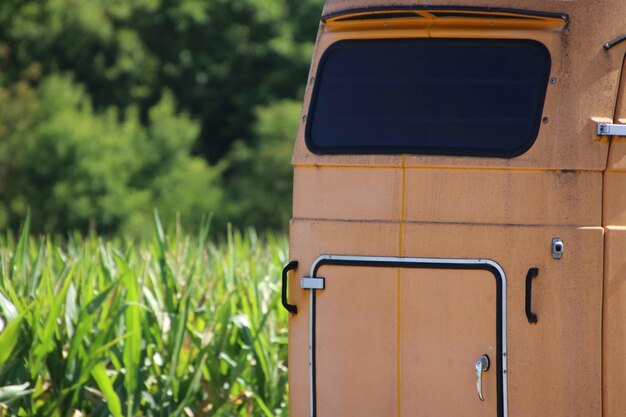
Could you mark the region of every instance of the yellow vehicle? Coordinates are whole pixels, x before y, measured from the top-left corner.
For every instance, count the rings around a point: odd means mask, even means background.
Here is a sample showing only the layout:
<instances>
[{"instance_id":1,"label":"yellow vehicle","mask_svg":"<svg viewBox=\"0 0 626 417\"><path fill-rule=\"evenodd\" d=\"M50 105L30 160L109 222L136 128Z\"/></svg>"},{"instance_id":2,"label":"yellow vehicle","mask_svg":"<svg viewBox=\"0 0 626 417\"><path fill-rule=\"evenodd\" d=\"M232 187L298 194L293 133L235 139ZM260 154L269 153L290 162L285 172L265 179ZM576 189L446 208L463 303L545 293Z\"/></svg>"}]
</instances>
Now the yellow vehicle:
<instances>
[{"instance_id":1,"label":"yellow vehicle","mask_svg":"<svg viewBox=\"0 0 626 417\"><path fill-rule=\"evenodd\" d=\"M426 6L414 1L328 0L323 11L293 157L294 173L293 218L290 225L290 263L283 272L283 303L291 311L288 338L291 417L489 416L500 417L617 417L626 416L626 124L626 79L624 72L626 2L622 0L588 1L581 0L431 1Z\"/></svg>"}]
</instances>

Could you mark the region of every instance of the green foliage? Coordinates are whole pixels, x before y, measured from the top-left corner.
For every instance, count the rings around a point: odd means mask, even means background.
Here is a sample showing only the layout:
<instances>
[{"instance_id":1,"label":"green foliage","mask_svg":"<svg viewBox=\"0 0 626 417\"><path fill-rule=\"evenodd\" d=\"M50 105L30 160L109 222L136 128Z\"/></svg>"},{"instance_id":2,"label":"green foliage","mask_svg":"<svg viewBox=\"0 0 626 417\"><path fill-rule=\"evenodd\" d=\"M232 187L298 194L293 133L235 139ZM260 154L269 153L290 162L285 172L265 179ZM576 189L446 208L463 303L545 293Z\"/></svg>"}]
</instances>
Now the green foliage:
<instances>
[{"instance_id":1,"label":"green foliage","mask_svg":"<svg viewBox=\"0 0 626 417\"><path fill-rule=\"evenodd\" d=\"M139 245L76 235L63 243L55 236L29 237L28 221L17 241L9 234L0 241L0 372L0 406L13 416L74 416L77 412L92 416L287 416L286 314L279 306L279 279L281 266L286 260L286 239L270 235L260 240L252 230L245 234L229 232L226 242L218 243L208 240L208 225L204 223L195 237L185 233L179 225L166 234L157 218L154 239Z\"/></svg>"},{"instance_id":2,"label":"green foliage","mask_svg":"<svg viewBox=\"0 0 626 417\"><path fill-rule=\"evenodd\" d=\"M153 207L163 208L166 219L172 220L177 212L186 217L213 211L219 206L220 192L215 182L220 172L199 158L190 156L190 149L198 131L198 124L183 115L175 115L173 97L167 94L150 111L150 123L147 129L139 122L137 112L130 108L123 116L111 108L101 114L95 112L85 91L67 77L51 76L43 79L38 88L33 90L26 82L0 90L0 165L3 172L0 178L0 227L16 228L28 206L32 207L33 228L46 231L78 229L108 232L124 229L140 234L148 228ZM195 191L196 199L185 195Z\"/></svg>"},{"instance_id":3,"label":"green foliage","mask_svg":"<svg viewBox=\"0 0 626 417\"><path fill-rule=\"evenodd\" d=\"M291 212L292 169L291 160L294 139L300 118L301 102L283 100L266 107L257 108L257 120L254 129L258 143L250 145L237 141L227 160L233 171L231 175L226 177L227 205L224 209L225 213L240 220L242 224L268 227L278 229L287 225Z\"/></svg>"},{"instance_id":4,"label":"green foliage","mask_svg":"<svg viewBox=\"0 0 626 417\"><path fill-rule=\"evenodd\" d=\"M33 231L44 232L75 230L145 235L153 207L157 207L168 222L179 214L186 226L197 227L202 214L215 211L215 219L222 226L228 222L284 230L289 214L290 178L289 159L303 91L323 0L4 0L0 2L0 228L16 229L28 206L32 208Z\"/></svg>"},{"instance_id":5,"label":"green foliage","mask_svg":"<svg viewBox=\"0 0 626 417\"><path fill-rule=\"evenodd\" d=\"M180 107L201 122L201 138L196 147L213 161L223 156L234 139L250 138L255 106L265 105L278 98L296 98L302 93L321 9L322 0L139 0L111 0L91 1L69 0L6 0L0 3L0 42L7 48L3 67L8 79L13 82L20 80L25 70L34 63L40 65L44 74L70 71L78 82L87 86L96 108L103 109L113 105L121 109L138 105L143 115L161 97L164 89L173 91Z\"/></svg>"}]
</instances>

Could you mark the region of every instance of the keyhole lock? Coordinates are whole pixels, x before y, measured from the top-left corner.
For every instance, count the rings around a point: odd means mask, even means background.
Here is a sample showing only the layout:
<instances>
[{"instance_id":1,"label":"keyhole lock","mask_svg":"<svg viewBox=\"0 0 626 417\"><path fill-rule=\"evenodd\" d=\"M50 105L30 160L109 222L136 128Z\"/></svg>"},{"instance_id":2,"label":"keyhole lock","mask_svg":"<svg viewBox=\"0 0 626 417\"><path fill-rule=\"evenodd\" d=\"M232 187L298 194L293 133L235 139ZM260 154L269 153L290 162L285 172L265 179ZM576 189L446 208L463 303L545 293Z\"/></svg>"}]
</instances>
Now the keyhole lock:
<instances>
[{"instance_id":1,"label":"keyhole lock","mask_svg":"<svg viewBox=\"0 0 626 417\"><path fill-rule=\"evenodd\" d=\"M554 259L561 259L562 256L564 251L564 244L561 238L553 238L552 243L552 255Z\"/></svg>"}]
</instances>

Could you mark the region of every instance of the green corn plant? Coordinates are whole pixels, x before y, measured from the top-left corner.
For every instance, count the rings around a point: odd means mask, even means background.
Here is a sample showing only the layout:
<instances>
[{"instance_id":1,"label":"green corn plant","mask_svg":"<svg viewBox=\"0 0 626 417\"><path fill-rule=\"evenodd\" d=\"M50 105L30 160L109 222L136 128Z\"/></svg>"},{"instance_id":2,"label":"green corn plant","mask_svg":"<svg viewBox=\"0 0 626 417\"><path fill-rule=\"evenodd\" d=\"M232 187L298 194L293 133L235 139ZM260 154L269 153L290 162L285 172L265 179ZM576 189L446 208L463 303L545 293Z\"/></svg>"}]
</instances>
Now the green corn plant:
<instances>
[{"instance_id":1,"label":"green corn plant","mask_svg":"<svg viewBox=\"0 0 626 417\"><path fill-rule=\"evenodd\" d=\"M85 416L104 417L159 416L287 416L287 314L279 306L280 269L287 260L287 239L283 236L267 235L260 238L254 231L238 232L229 229L222 241L211 238L208 219L194 236L186 232L177 224L166 230L155 215L155 232L152 241L137 242L121 237L107 239L92 235L30 236L28 217L18 237L8 233L0 238L0 415L67 417Z\"/></svg>"}]
</instances>

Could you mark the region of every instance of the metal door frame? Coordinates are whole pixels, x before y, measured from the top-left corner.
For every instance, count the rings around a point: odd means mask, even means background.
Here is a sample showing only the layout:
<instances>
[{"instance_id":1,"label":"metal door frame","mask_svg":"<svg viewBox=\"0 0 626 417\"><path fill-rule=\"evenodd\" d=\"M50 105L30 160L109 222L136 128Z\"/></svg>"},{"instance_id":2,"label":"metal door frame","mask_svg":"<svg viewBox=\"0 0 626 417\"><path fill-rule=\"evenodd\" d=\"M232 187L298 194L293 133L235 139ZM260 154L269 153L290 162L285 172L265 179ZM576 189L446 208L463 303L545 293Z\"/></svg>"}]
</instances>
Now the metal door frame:
<instances>
[{"instance_id":1,"label":"metal door frame","mask_svg":"<svg viewBox=\"0 0 626 417\"><path fill-rule=\"evenodd\" d=\"M322 266L327 265L361 267L378 267L436 269L483 270L491 272L496 280L496 361L499 372L497 376L497 417L508 417L507 364L506 323L506 276L502 267L496 262L490 259L470 258L432 258L334 255L325 254L317 257L311 265L309 277L303 277L302 282L310 283L316 281L322 281L320 285L308 285L302 288L310 289L309 336L310 411L310 417L317 417L316 378L316 305L315 300L316 290L324 288L322 277L317 277L317 273Z\"/></svg>"}]
</instances>

